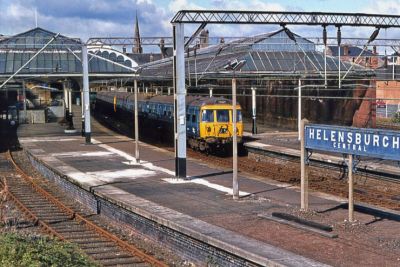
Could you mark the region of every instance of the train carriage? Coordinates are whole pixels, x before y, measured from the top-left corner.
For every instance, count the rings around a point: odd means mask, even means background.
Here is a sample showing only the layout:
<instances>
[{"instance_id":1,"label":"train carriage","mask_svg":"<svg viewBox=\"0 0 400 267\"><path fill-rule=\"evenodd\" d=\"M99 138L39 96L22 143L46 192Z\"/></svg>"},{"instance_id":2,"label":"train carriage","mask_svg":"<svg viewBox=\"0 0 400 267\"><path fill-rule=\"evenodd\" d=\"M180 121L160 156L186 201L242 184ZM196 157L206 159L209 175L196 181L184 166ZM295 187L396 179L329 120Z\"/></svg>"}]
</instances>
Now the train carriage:
<instances>
[{"instance_id":1,"label":"train carriage","mask_svg":"<svg viewBox=\"0 0 400 267\"><path fill-rule=\"evenodd\" d=\"M226 147L226 145L232 143L233 126L232 123L233 118L232 107L232 102L228 99L217 97L211 97L188 96L186 99L186 125L188 144L191 148L202 151L211 151ZM141 132L151 137L156 138L161 141L173 141L174 113L174 101L173 96L160 96L148 97L141 95L138 98L138 107L140 128ZM102 113L115 116L125 121L129 118L129 122L134 121L131 119L134 109L134 97L132 93L118 92L98 92L97 99L96 110L98 106ZM237 130L238 142L242 143L243 126L241 109L240 105L237 105Z\"/></svg>"}]
</instances>

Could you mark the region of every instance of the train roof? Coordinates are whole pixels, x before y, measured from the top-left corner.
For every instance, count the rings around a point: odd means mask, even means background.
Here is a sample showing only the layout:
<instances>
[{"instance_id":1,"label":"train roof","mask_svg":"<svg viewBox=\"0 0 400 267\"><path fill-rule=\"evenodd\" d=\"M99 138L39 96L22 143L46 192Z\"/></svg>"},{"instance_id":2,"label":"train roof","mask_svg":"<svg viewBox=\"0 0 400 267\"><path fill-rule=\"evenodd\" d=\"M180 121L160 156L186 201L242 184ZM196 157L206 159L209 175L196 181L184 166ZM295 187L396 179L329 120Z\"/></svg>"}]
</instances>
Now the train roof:
<instances>
[{"instance_id":1,"label":"train roof","mask_svg":"<svg viewBox=\"0 0 400 267\"><path fill-rule=\"evenodd\" d=\"M197 106L199 107L207 105L224 104L226 104L231 105L232 103L230 99L228 99L221 97L211 97L197 96L186 96L186 105ZM173 104L174 98L173 96L154 96L148 100L149 102L166 103Z\"/></svg>"},{"instance_id":2,"label":"train roof","mask_svg":"<svg viewBox=\"0 0 400 267\"><path fill-rule=\"evenodd\" d=\"M221 97L217 97L195 96L186 96L186 105L196 106L199 107L207 105L214 105L223 104L232 105L232 101L229 99ZM169 104L174 105L174 95L159 95L151 97L146 96L142 94L138 94L138 101L144 101ZM133 93L129 92L102 91L98 93L101 95L113 96L117 95L118 98L123 98L134 99Z\"/></svg>"}]
</instances>

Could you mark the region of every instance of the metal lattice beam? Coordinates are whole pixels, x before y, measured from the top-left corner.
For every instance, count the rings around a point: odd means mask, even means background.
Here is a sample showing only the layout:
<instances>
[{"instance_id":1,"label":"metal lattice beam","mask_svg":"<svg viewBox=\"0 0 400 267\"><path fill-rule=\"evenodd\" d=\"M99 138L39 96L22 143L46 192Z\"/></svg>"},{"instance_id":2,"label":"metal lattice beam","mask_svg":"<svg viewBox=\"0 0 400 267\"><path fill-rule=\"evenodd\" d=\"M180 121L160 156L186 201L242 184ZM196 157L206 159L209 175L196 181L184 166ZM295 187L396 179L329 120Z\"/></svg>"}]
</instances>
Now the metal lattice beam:
<instances>
[{"instance_id":1,"label":"metal lattice beam","mask_svg":"<svg viewBox=\"0 0 400 267\"><path fill-rule=\"evenodd\" d=\"M135 38L127 37L92 37L94 38L90 38L87 42L87 45L99 45L120 46L127 46L134 45L136 40ZM140 40L141 45L159 45L162 39L163 41L164 39L164 44L167 45L172 45L173 43L172 37L141 37Z\"/></svg>"},{"instance_id":2,"label":"metal lattice beam","mask_svg":"<svg viewBox=\"0 0 400 267\"><path fill-rule=\"evenodd\" d=\"M390 15L367 14L355 13L334 13L312 12L272 12L250 11L211 11L189 10L182 10L175 15L171 21L171 23L201 23L224 24L267 24L290 25L317 25L350 26L369 26L383 28L400 27L400 16Z\"/></svg>"}]
</instances>

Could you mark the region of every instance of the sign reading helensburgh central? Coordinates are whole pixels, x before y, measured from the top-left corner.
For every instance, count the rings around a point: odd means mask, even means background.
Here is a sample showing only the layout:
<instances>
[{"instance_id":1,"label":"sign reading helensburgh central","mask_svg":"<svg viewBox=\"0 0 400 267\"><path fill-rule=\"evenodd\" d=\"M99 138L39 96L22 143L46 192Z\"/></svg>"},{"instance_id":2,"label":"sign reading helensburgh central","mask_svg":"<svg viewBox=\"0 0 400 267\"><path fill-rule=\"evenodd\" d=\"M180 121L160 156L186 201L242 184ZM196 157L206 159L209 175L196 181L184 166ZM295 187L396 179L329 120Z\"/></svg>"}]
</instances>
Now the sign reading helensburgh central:
<instances>
[{"instance_id":1,"label":"sign reading helensburgh central","mask_svg":"<svg viewBox=\"0 0 400 267\"><path fill-rule=\"evenodd\" d=\"M400 161L400 131L390 131L374 129L368 129L349 127L342 127L322 125L307 124L305 127L305 148L318 150L329 151L346 154L358 155L363 156Z\"/></svg>"}]
</instances>

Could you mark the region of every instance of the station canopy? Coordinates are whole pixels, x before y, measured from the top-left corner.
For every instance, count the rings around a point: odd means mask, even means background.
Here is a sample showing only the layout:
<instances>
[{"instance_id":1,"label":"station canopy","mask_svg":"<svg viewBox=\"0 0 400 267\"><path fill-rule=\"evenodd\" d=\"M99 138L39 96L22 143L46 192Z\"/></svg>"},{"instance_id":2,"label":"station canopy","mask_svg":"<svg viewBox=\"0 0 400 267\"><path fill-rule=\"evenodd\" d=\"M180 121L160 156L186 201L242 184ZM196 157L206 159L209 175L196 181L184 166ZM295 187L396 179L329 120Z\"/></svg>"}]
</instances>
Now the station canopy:
<instances>
[{"instance_id":1,"label":"station canopy","mask_svg":"<svg viewBox=\"0 0 400 267\"><path fill-rule=\"evenodd\" d=\"M81 49L83 44L80 39L60 35L52 42L34 59L23 69L19 73L16 77L67 77L82 76ZM57 34L41 28L35 28L26 32L13 36L0 38L0 77L6 78L15 72L53 38ZM128 68L133 68L137 67L137 63L122 53L109 47L102 46L101 44L95 44L88 47L89 55L89 72L91 77L125 77L130 75L134 72ZM94 57L93 54L103 57L102 58Z\"/></svg>"},{"instance_id":2,"label":"station canopy","mask_svg":"<svg viewBox=\"0 0 400 267\"><path fill-rule=\"evenodd\" d=\"M239 38L233 41L212 45L208 47L190 51L185 53L185 69L188 77L194 78L194 75L201 79L231 77L269 77L284 76L288 77L309 76L323 76L325 72L325 56L323 51L317 51L314 43L293 33L296 42L289 38L284 30L279 30L274 32L246 38ZM172 63L172 58L152 62L141 66L142 70L140 75L143 79L147 77L154 79L172 79L173 72ZM373 70L351 62L341 61L340 66L342 74L350 69L349 76L363 77L373 75ZM339 65L338 57L326 56L326 74L333 77L338 75ZM233 72L231 67L240 64L240 67Z\"/></svg>"}]
</instances>

